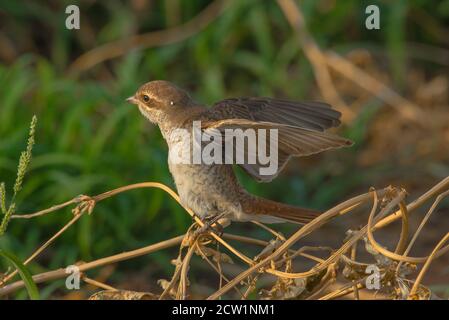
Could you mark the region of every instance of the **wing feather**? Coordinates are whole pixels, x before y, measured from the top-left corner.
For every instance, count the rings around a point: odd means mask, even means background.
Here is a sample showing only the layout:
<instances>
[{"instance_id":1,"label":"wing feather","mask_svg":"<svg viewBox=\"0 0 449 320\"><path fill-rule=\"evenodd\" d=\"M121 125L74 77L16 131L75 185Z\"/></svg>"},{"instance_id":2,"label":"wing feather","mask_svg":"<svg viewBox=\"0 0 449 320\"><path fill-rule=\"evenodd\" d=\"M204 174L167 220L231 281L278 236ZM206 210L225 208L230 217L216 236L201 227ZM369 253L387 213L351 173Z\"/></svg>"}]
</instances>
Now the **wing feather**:
<instances>
[{"instance_id":1,"label":"wing feather","mask_svg":"<svg viewBox=\"0 0 449 320\"><path fill-rule=\"evenodd\" d=\"M329 104L318 102L298 102L280 99L264 98L234 98L217 102L212 108L207 110L204 116L203 129L219 129L222 133L226 129L278 129L278 171L272 175L259 175L259 168L264 167L260 163L252 164L242 164L241 166L246 172L259 181L268 182L275 178L284 167L291 156L302 156L309 155L330 149L353 145L349 140L324 131L329 128L340 125L340 112L332 109ZM269 149L268 138L266 144Z\"/></svg>"}]
</instances>

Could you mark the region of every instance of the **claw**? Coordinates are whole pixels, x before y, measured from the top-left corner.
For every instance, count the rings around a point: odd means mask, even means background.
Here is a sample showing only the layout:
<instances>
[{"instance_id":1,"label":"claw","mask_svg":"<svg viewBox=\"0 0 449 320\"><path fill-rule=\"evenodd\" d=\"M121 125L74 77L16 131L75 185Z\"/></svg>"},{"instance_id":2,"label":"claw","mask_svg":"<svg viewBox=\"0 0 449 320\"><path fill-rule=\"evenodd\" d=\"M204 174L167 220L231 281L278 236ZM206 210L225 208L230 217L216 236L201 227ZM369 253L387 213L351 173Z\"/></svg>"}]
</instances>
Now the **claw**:
<instances>
[{"instance_id":1,"label":"claw","mask_svg":"<svg viewBox=\"0 0 449 320\"><path fill-rule=\"evenodd\" d=\"M195 229L194 236L197 236L207 231L209 228L221 237L221 234L222 236L224 230L223 226L219 223L219 220L224 217L224 213L215 216L209 219L201 219L204 225L196 230Z\"/></svg>"}]
</instances>

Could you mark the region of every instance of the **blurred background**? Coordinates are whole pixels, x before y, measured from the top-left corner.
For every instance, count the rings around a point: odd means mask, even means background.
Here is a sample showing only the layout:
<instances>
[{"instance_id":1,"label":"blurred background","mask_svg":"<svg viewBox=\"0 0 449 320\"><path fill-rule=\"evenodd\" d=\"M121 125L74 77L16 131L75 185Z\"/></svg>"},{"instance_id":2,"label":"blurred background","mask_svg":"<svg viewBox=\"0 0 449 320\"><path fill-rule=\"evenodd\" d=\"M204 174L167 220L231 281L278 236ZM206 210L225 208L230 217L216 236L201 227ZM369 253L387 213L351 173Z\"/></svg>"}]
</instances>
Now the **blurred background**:
<instances>
[{"instance_id":1,"label":"blurred background","mask_svg":"<svg viewBox=\"0 0 449 320\"><path fill-rule=\"evenodd\" d=\"M167 150L158 128L150 124L126 100L142 83L157 79L169 80L190 91L196 100L208 105L228 97L245 96L271 96L290 99L326 101L343 113L343 124L336 132L355 141L354 147L293 160L276 180L268 184L258 184L238 170L240 181L253 193L278 201L324 210L354 195L366 192L371 186L381 188L391 184L406 188L411 201L449 174L449 1L402 0L394 1L360 1L310 0L296 1L306 23L295 29L277 1L134 0L130 1L17 1L0 1L0 181L4 181L11 195L20 152L25 149L28 127L33 115L37 115L36 142L30 167L17 200L17 213L34 212L68 200L80 194L94 195L118 187L142 181L158 181L174 187L166 164ZM156 189L143 189L124 193L99 203L92 215L83 217L28 268L33 274L134 249L184 233L192 220L165 192ZM159 291L155 280L170 277L173 271L170 261L177 253L174 248L90 272L90 276L125 289ZM16 254L22 261L69 220L72 214L68 209L30 220L12 220L5 235L0 238L0 247ZM447 201L429 224L414 255L427 255L449 227L449 211ZM321 235L315 234L303 241L341 244L346 229L359 227L367 219L365 213L333 222ZM441 256L424 282L441 294L449 294L449 259ZM68 292L60 280L40 285L42 298L85 298L92 288L84 284L81 291ZM190 278L200 291L218 283L218 278L207 265L199 261ZM80 30L67 30L65 7L74 3L80 7ZM365 8L372 3L380 8L380 30L367 30ZM270 235L255 225L231 225L232 232L268 239ZM275 227L287 235L295 232L295 226L284 225ZM20 290L10 298L27 298L26 291ZM387 230L380 238L386 246L390 240ZM315 45L322 51L321 56L313 51ZM8 267L1 261L2 272Z\"/></svg>"}]
</instances>

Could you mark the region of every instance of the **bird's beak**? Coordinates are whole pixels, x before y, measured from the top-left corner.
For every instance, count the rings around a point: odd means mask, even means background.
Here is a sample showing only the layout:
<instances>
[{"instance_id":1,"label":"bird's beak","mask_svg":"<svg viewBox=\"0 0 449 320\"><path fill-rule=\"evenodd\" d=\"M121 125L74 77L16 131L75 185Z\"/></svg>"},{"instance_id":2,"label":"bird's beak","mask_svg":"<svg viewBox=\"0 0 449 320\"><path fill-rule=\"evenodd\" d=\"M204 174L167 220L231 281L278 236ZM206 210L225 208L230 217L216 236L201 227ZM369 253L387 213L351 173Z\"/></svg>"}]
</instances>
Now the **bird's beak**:
<instances>
[{"instance_id":1,"label":"bird's beak","mask_svg":"<svg viewBox=\"0 0 449 320\"><path fill-rule=\"evenodd\" d=\"M134 97L136 96L132 96L128 98L127 97L126 101L133 104L137 104L138 102L138 100Z\"/></svg>"}]
</instances>

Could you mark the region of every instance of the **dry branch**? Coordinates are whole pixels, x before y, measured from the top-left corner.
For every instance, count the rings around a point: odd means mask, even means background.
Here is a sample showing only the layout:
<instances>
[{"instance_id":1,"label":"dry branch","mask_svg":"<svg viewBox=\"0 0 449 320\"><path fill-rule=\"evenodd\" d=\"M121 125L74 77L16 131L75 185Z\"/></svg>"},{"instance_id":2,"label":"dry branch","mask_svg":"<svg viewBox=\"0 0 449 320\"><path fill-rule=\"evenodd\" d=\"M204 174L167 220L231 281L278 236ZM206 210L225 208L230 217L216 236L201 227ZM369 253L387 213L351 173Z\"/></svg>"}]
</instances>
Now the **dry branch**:
<instances>
[{"instance_id":1,"label":"dry branch","mask_svg":"<svg viewBox=\"0 0 449 320\"><path fill-rule=\"evenodd\" d=\"M260 227L269 232L275 238L269 242L239 235L225 234L220 236L209 230L199 235L196 231L204 225L189 209L185 210L196 220L186 234L142 248L85 263L77 264L85 282L106 290L120 290L87 277L83 272L109 264L130 259L176 245L180 245L179 254L174 275L162 294L156 297L160 299L169 298L186 299L188 296L190 260L197 254L208 262L226 283L208 298L215 299L234 289L243 298L254 289L261 273L268 273L278 277L276 283L268 293L270 297L316 299L328 299L340 297L353 292L359 297L359 293L364 287L366 264L355 260L354 247L357 242L363 239L366 243L368 252L381 259L377 259L383 281L389 281L390 285L383 284L389 290L389 294L408 283L414 285L409 294L404 292L401 297L423 298L418 292L426 292L420 282L434 259L448 251L448 245L444 246L448 238L448 234L443 238L428 257L409 257L408 253L427 220L442 200L449 192L449 176L410 204L405 203L406 191L390 187L357 196L336 206L302 227L288 239L272 228L256 223ZM293 250L292 246L305 236L320 229L323 225L340 216L349 213L372 201L367 225L359 230L350 232L349 238L338 248L304 247ZM51 244L84 213L92 213L96 203L125 191L146 187L159 188L167 192L179 203L179 198L174 191L162 184L151 182L145 182L122 187L92 197L80 196L72 200L46 210L24 216L29 219L39 217L72 204L77 204L73 211L75 216L59 231L24 262L28 263L33 260ZM373 235L375 231L402 217L401 233L395 252L389 251L376 242ZM215 243L220 243L247 265L247 269L230 281L223 272L220 262L230 262L228 256L209 246ZM409 228L409 215L425 203L436 198L408 246L406 240ZM340 289L330 293L326 291L339 275L342 266L351 269L353 274L359 274L358 278L352 279ZM224 239L265 247L255 258L248 258ZM400 267L402 263L411 264L425 264L415 282L404 278ZM35 282L40 283L66 277L65 267L56 270L32 276ZM3 278L3 284L0 288L0 296L8 294L24 286L24 281L18 281L5 285L14 276L15 271ZM315 266L304 272L294 272L292 268L294 260L301 255L316 262ZM331 252L325 260L304 252L324 249ZM241 283L248 286L244 295L240 290ZM207 257L211 256L216 265ZM351 257L346 257L349 252Z\"/></svg>"},{"instance_id":2,"label":"dry branch","mask_svg":"<svg viewBox=\"0 0 449 320\"><path fill-rule=\"evenodd\" d=\"M428 122L428 117L419 106L403 97L395 91L365 72L343 57L332 51L322 52L317 44L309 33L302 13L298 5L292 0L277 0L286 18L297 34L300 43L308 59L312 65L318 85L325 99L343 111L343 120L351 120L354 116L353 111L347 106L339 95L333 84L328 68L333 69L352 81L357 85L369 92L398 111L398 113L417 124L425 126Z\"/></svg>"}]
</instances>

